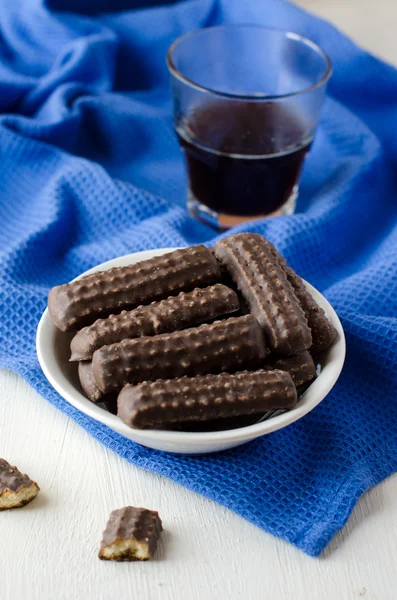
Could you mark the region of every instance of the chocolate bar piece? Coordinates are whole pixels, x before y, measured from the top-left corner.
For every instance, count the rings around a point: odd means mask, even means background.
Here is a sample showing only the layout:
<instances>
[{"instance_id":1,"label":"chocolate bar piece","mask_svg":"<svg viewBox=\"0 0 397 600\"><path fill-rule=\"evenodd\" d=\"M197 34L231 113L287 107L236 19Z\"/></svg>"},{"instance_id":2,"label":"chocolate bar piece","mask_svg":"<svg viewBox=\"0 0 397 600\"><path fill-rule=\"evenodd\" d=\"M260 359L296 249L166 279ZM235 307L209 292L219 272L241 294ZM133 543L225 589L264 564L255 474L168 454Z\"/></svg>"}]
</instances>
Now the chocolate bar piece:
<instances>
[{"instance_id":1,"label":"chocolate bar piece","mask_svg":"<svg viewBox=\"0 0 397 600\"><path fill-rule=\"evenodd\" d=\"M54 287L49 293L48 306L50 314L56 326L62 331L76 331L83 326L93 323L97 319L127 308L131 309L143 304L147 304L153 301L175 295L181 291L189 291L197 287L204 287L220 281L220 267L211 250L201 245L178 250L124 267L119 267L89 275L70 283Z\"/></svg>"},{"instance_id":2,"label":"chocolate bar piece","mask_svg":"<svg viewBox=\"0 0 397 600\"><path fill-rule=\"evenodd\" d=\"M218 242L215 247L215 255L224 265L237 285L241 293L248 303L251 312L263 328L269 345L273 352L280 355L295 355L309 348L312 343L311 333L305 316L293 289L283 269L270 249L258 240L261 236L246 233L231 236Z\"/></svg>"},{"instance_id":3,"label":"chocolate bar piece","mask_svg":"<svg viewBox=\"0 0 397 600\"><path fill-rule=\"evenodd\" d=\"M284 270L306 317L311 331L312 341L311 353L316 356L331 347L337 340L339 335L336 329L326 316L322 308L319 307L305 285L302 279L291 267L287 265L285 260L278 252L273 244L258 234L251 234L256 237L259 243L268 247Z\"/></svg>"},{"instance_id":4,"label":"chocolate bar piece","mask_svg":"<svg viewBox=\"0 0 397 600\"><path fill-rule=\"evenodd\" d=\"M99 558L103 560L124 561L148 560L154 555L160 535L163 529L161 520L157 512L142 508L137 508L129 506L112 511L103 535L99 553Z\"/></svg>"},{"instance_id":5,"label":"chocolate bar piece","mask_svg":"<svg viewBox=\"0 0 397 600\"><path fill-rule=\"evenodd\" d=\"M94 352L92 362L94 378L99 388L105 393L120 389L127 383L135 384L144 381L218 372L258 365L265 358L266 350L262 329L252 314L240 317L232 318L210 324L205 324L198 327L151 337L143 337L105 346Z\"/></svg>"},{"instance_id":6,"label":"chocolate bar piece","mask_svg":"<svg viewBox=\"0 0 397 600\"><path fill-rule=\"evenodd\" d=\"M0 458L0 510L22 507L30 502L36 497L40 490L38 484L30 479L26 474L22 474L15 466L11 466L6 460Z\"/></svg>"},{"instance_id":7,"label":"chocolate bar piece","mask_svg":"<svg viewBox=\"0 0 397 600\"><path fill-rule=\"evenodd\" d=\"M99 319L93 324L84 328L75 335L71 343L71 361L90 360L94 351L104 346L122 341L123 339L154 335L184 329L239 310L239 302L236 292L221 284L217 284L206 288L198 288L188 293L182 292L175 296L145 306L141 306L131 311L124 311L118 315L112 315L105 319Z\"/></svg>"},{"instance_id":8,"label":"chocolate bar piece","mask_svg":"<svg viewBox=\"0 0 397 600\"><path fill-rule=\"evenodd\" d=\"M78 374L80 383L83 390L88 399L95 403L99 401L103 401L103 397L104 395L97 385L93 375L92 366L92 361L82 361L78 363Z\"/></svg>"},{"instance_id":9,"label":"chocolate bar piece","mask_svg":"<svg viewBox=\"0 0 397 600\"><path fill-rule=\"evenodd\" d=\"M312 381L316 378L316 367L312 357L308 351L305 351L295 356L282 357L272 356L268 358L268 364L270 368L285 371L289 373L296 386L299 387Z\"/></svg>"},{"instance_id":10,"label":"chocolate bar piece","mask_svg":"<svg viewBox=\"0 0 397 600\"><path fill-rule=\"evenodd\" d=\"M137 386L128 385L123 388L118 397L118 415L128 426L138 428L153 428L176 422L181 423L185 421L201 421L266 412L277 409L292 409L298 400L295 386L289 374L279 370L260 370L255 372L244 371L233 374L225 373L214 375L199 376L191 378L185 377L165 381L145 382Z\"/></svg>"}]
</instances>

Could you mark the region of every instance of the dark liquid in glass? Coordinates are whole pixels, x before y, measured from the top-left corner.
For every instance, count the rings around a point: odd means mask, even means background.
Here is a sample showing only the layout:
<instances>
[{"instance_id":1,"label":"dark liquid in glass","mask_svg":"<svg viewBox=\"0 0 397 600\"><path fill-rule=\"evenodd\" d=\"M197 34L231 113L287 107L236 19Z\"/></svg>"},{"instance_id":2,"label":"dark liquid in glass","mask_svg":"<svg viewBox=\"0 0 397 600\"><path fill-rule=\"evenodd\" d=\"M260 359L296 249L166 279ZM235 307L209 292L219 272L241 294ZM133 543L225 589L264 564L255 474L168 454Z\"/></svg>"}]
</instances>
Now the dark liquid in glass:
<instances>
[{"instance_id":1,"label":"dark liquid in glass","mask_svg":"<svg viewBox=\"0 0 397 600\"><path fill-rule=\"evenodd\" d=\"M211 103L197 110L176 128L180 143L185 153L190 189L194 199L219 214L248 217L267 215L277 212L292 195L306 154L312 141L306 137L304 125L298 117L278 103L255 104L247 102L237 101L226 109L221 103Z\"/></svg>"}]
</instances>

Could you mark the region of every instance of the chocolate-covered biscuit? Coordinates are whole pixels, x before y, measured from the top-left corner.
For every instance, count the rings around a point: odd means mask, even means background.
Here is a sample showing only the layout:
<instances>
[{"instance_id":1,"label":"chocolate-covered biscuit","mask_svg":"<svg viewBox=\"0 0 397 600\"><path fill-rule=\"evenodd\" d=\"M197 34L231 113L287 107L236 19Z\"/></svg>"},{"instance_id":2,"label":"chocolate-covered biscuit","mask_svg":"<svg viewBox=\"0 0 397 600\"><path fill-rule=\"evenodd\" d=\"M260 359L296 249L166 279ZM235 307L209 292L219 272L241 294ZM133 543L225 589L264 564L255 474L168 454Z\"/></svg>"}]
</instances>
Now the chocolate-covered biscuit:
<instances>
[{"instance_id":1,"label":"chocolate-covered biscuit","mask_svg":"<svg viewBox=\"0 0 397 600\"><path fill-rule=\"evenodd\" d=\"M252 314L240 317L232 318L210 324L205 324L198 327L151 337L143 337L105 346L94 352L92 364L96 383L103 393L121 389L127 382L135 384L144 381L219 372L257 365L265 359L266 349L262 329Z\"/></svg>"},{"instance_id":2,"label":"chocolate-covered biscuit","mask_svg":"<svg viewBox=\"0 0 397 600\"><path fill-rule=\"evenodd\" d=\"M103 560L124 561L133 561L140 560L145 561L151 558L156 550L159 538L163 529L161 520L157 512L142 508L137 508L128 506L112 512L109 518L105 531L104 531L99 553L99 558Z\"/></svg>"},{"instance_id":3,"label":"chocolate-covered biscuit","mask_svg":"<svg viewBox=\"0 0 397 600\"><path fill-rule=\"evenodd\" d=\"M304 351L298 355L285 357L271 356L267 361L270 368L285 371L289 373L296 386L299 387L312 381L316 378L316 367L312 357L309 351Z\"/></svg>"},{"instance_id":4,"label":"chocolate-covered biscuit","mask_svg":"<svg viewBox=\"0 0 397 600\"><path fill-rule=\"evenodd\" d=\"M339 335L336 329L326 316L323 309L317 304L300 277L294 271L291 267L285 265L284 269L305 314L312 334L312 341L311 354L317 355L323 352L332 346L337 340Z\"/></svg>"},{"instance_id":5,"label":"chocolate-covered biscuit","mask_svg":"<svg viewBox=\"0 0 397 600\"><path fill-rule=\"evenodd\" d=\"M22 507L30 502L36 497L40 490L38 484L30 479L26 474L22 474L15 466L11 466L6 460L0 458L0 510Z\"/></svg>"},{"instance_id":6,"label":"chocolate-covered biscuit","mask_svg":"<svg viewBox=\"0 0 397 600\"><path fill-rule=\"evenodd\" d=\"M138 428L153 428L177 422L201 421L259 413L277 409L292 409L297 401L296 388L289 374L279 370L260 370L255 372L238 372L234 374L224 373L216 375L197 376L192 378L184 377L177 379L142 383L136 386L128 385L123 388L118 397L118 415L128 426Z\"/></svg>"},{"instance_id":7,"label":"chocolate-covered biscuit","mask_svg":"<svg viewBox=\"0 0 397 600\"><path fill-rule=\"evenodd\" d=\"M277 355L295 355L309 348L313 342L306 318L293 289L282 267L272 252L267 246L260 243L256 234L236 234L220 241L215 245L215 255L224 265L235 282L250 308L250 312L255 316L264 330L270 347Z\"/></svg>"},{"instance_id":8,"label":"chocolate-covered biscuit","mask_svg":"<svg viewBox=\"0 0 397 600\"><path fill-rule=\"evenodd\" d=\"M333 324L327 318L322 308L319 307L305 285L302 279L291 267L287 265L285 259L278 252L273 244L258 234L253 234L260 244L267 246L282 267L292 287L306 317L311 331L312 341L311 354L317 355L326 350L337 340L339 336L337 331Z\"/></svg>"},{"instance_id":9,"label":"chocolate-covered biscuit","mask_svg":"<svg viewBox=\"0 0 397 600\"><path fill-rule=\"evenodd\" d=\"M83 390L88 399L95 403L103 400L104 395L97 385L93 375L92 366L92 361L82 361L78 363L78 374L80 383Z\"/></svg>"},{"instance_id":10,"label":"chocolate-covered biscuit","mask_svg":"<svg viewBox=\"0 0 397 600\"><path fill-rule=\"evenodd\" d=\"M62 331L76 331L83 326L93 323L96 319L128 308L132 309L142 304L147 304L153 301L175 295L181 291L189 291L197 287L204 287L220 281L220 267L212 252L203 246L197 246L179 250L123 267L119 267L89 275L70 283L54 287L49 293L48 304L50 314L56 326Z\"/></svg>"},{"instance_id":11,"label":"chocolate-covered biscuit","mask_svg":"<svg viewBox=\"0 0 397 600\"><path fill-rule=\"evenodd\" d=\"M119 342L124 339L155 335L187 328L239 310L239 301L237 295L233 290L221 284L217 284L206 288L198 288L188 293L182 292L178 295L137 308L131 311L124 311L118 315L112 315L105 319L99 319L93 324L84 328L75 335L71 343L71 361L90 360L94 351L103 346Z\"/></svg>"}]
</instances>

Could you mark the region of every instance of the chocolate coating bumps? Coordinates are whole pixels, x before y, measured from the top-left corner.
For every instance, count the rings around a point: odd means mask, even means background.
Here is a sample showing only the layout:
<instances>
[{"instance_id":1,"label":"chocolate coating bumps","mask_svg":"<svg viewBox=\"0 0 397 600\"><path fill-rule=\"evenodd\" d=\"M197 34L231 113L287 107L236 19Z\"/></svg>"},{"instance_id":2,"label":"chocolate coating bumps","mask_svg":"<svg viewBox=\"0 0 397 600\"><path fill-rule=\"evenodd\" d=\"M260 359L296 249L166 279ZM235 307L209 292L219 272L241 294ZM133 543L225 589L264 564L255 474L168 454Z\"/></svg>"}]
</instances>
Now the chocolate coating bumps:
<instances>
[{"instance_id":1,"label":"chocolate coating bumps","mask_svg":"<svg viewBox=\"0 0 397 600\"><path fill-rule=\"evenodd\" d=\"M40 490L39 486L26 475L21 473L15 466L11 466L6 460L0 458L0 510L22 507L30 502L36 497Z\"/></svg>"},{"instance_id":2,"label":"chocolate coating bumps","mask_svg":"<svg viewBox=\"0 0 397 600\"><path fill-rule=\"evenodd\" d=\"M136 386L126 385L120 393L118 399L118 415L129 427L148 428L179 422L199 420L199 421L262 413L272 410L293 408L297 401L296 388L289 374L278 370L260 370L255 372L240 372L233 374L226 373L215 375L198 376L193 378L186 377L164 381L146 382Z\"/></svg>"},{"instance_id":3,"label":"chocolate coating bumps","mask_svg":"<svg viewBox=\"0 0 397 600\"><path fill-rule=\"evenodd\" d=\"M49 311L54 322L61 331L75 331L85 325L92 323L98 318L128 308L133 308L152 301L174 295L181 291L189 291L197 287L204 287L220 281L220 267L211 251L203 246L196 246L176 251L123 267L119 267L89 275L73 282L55 287L50 291L48 302Z\"/></svg>"},{"instance_id":4,"label":"chocolate coating bumps","mask_svg":"<svg viewBox=\"0 0 397 600\"><path fill-rule=\"evenodd\" d=\"M215 253L217 257L224 265L236 284L240 292L247 302L251 313L258 321L263 328L271 350L277 354L284 355L292 355L297 354L309 348L313 342L307 320L291 285L283 269L269 248L260 242L261 237L254 234L238 234L224 239L218 242L215 247Z\"/></svg>"},{"instance_id":5,"label":"chocolate coating bumps","mask_svg":"<svg viewBox=\"0 0 397 600\"><path fill-rule=\"evenodd\" d=\"M326 316L322 308L318 306L314 299L307 289L302 280L291 268L285 265L284 267L287 277L294 289L296 295L306 316L312 335L312 344L311 351L313 355L318 355L331 347L334 342L338 339L338 332Z\"/></svg>"},{"instance_id":6,"label":"chocolate coating bumps","mask_svg":"<svg viewBox=\"0 0 397 600\"><path fill-rule=\"evenodd\" d=\"M262 330L255 318L251 314L242 317L232 318L210 324L205 324L195 328L149 337L125 340L117 344L105 346L94 353L92 364L95 381L103 393L121 389L126 383L138 383L143 381L219 372L238 369L250 366L256 366L265 359L266 349Z\"/></svg>"},{"instance_id":7,"label":"chocolate coating bumps","mask_svg":"<svg viewBox=\"0 0 397 600\"><path fill-rule=\"evenodd\" d=\"M115 414L117 398L118 414L130 427L193 430L201 427L223 429L254 422L256 415L293 408L297 401L297 387L300 392L317 377L315 360L337 340L338 333L311 295L302 279L290 268L271 242L256 233L242 233L219 240L212 251L202 245L175 251L144 261L87 276L69 284L58 286L49 293L49 312L56 326L63 331L78 331L71 342L71 362L76 361L82 392L93 402Z\"/></svg>"},{"instance_id":8,"label":"chocolate coating bumps","mask_svg":"<svg viewBox=\"0 0 397 600\"><path fill-rule=\"evenodd\" d=\"M159 537L162 531L162 522L157 512L142 508L137 508L128 506L112 512L103 535L99 553L99 558L103 560L124 561L133 561L140 560L145 561L151 558L156 550Z\"/></svg>"},{"instance_id":9,"label":"chocolate coating bumps","mask_svg":"<svg viewBox=\"0 0 397 600\"><path fill-rule=\"evenodd\" d=\"M322 308L320 308L306 287L303 281L291 267L287 265L285 259L279 254L274 245L263 237L257 234L250 234L254 236L258 243L270 251L283 269L292 287L306 317L311 331L312 339L311 353L316 356L329 348L338 338L338 332L332 324L327 318Z\"/></svg>"},{"instance_id":10,"label":"chocolate coating bumps","mask_svg":"<svg viewBox=\"0 0 397 600\"><path fill-rule=\"evenodd\" d=\"M90 360L94 351L104 346L122 341L123 339L154 335L184 329L238 310L240 305L237 295L234 291L221 284L217 284L206 288L198 288L188 293L182 292L175 296L145 306L141 306L131 311L124 311L118 315L112 315L105 319L99 319L93 324L84 328L75 335L71 343L71 360Z\"/></svg>"}]
</instances>

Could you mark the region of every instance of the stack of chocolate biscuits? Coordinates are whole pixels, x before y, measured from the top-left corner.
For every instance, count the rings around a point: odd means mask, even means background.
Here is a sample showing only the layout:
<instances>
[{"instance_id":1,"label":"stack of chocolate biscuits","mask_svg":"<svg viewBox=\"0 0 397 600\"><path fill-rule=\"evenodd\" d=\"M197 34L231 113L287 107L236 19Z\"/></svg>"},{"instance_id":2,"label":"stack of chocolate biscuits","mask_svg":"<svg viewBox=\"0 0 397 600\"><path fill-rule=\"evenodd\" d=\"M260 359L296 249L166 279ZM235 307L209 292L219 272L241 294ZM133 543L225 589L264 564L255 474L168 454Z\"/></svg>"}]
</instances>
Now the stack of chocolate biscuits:
<instances>
[{"instance_id":1,"label":"stack of chocolate biscuits","mask_svg":"<svg viewBox=\"0 0 397 600\"><path fill-rule=\"evenodd\" d=\"M237 424L252 415L258 418L269 411L292 409L297 402L299 391L316 377L315 358L335 343L338 333L307 290L300 277L288 266L272 244L260 235L247 233L234 235L219 241L213 250L202 246L186 248L131 265L89 275L71 283L55 287L50 291L48 305L53 322L62 332L77 331L71 343L71 361L76 361L82 389L92 402L117 402L117 413L127 425L139 428L189 428L192 423L217 423L237 418Z\"/></svg>"}]
</instances>

